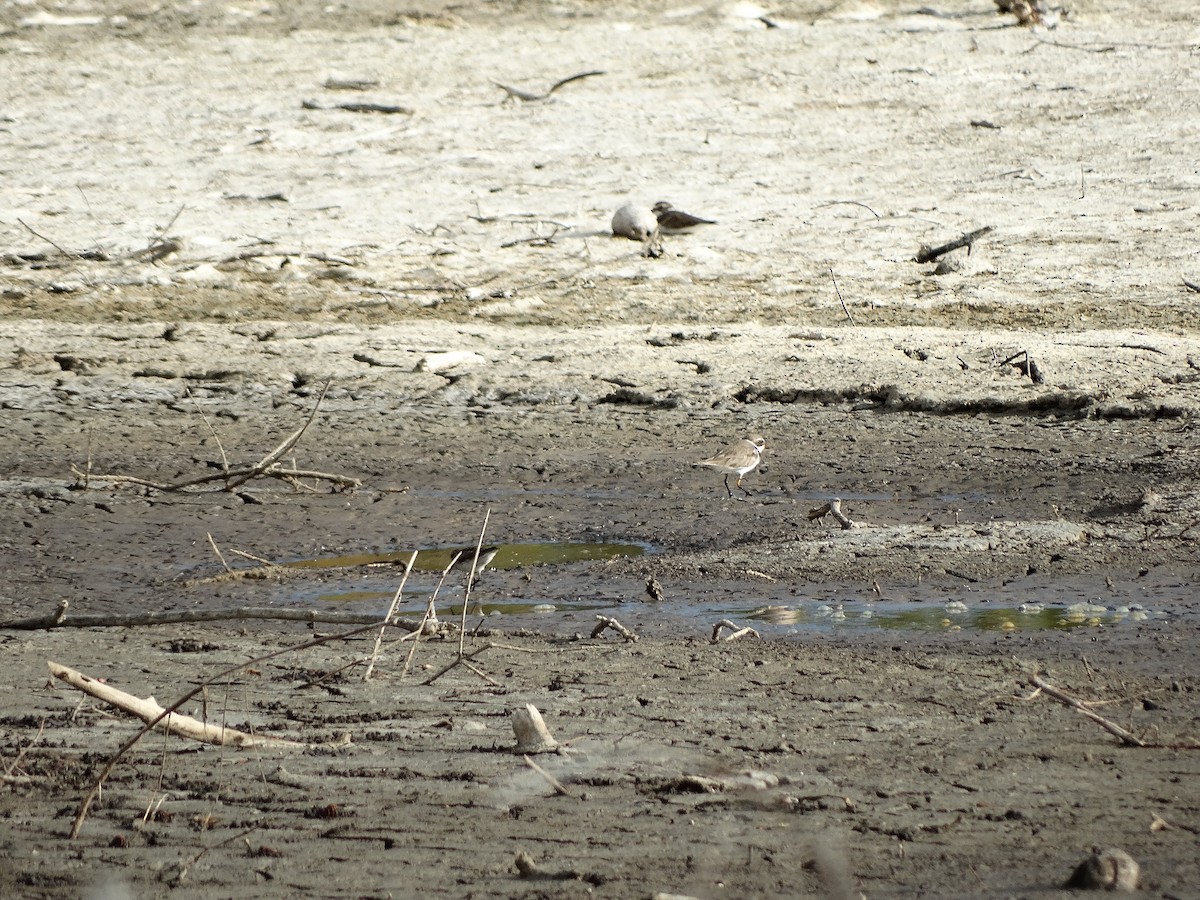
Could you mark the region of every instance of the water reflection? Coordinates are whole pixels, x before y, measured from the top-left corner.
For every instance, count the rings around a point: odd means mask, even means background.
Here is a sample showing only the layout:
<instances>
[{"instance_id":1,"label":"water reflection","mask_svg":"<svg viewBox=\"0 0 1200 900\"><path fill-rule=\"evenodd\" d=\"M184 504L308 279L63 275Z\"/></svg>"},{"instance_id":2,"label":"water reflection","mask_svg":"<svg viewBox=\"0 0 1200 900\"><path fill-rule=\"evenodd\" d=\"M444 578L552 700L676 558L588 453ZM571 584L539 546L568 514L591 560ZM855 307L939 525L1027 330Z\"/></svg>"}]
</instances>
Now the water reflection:
<instances>
[{"instance_id":1,"label":"water reflection","mask_svg":"<svg viewBox=\"0 0 1200 900\"><path fill-rule=\"evenodd\" d=\"M1151 613L1139 605L1108 607L1085 602L1064 606L1030 603L1012 607L970 607L961 601L950 601L942 605L932 606L888 603L834 602L762 607L741 613L745 618L780 626L838 627L934 631L954 631L966 628L979 631L1066 630L1083 627L1093 628L1147 620Z\"/></svg>"},{"instance_id":2,"label":"water reflection","mask_svg":"<svg viewBox=\"0 0 1200 900\"><path fill-rule=\"evenodd\" d=\"M507 544L496 545L496 552L487 568L510 569L536 565L568 563L645 555L651 549L648 545L632 543L547 542L541 543ZM403 569L413 551L408 549L377 553L362 553L295 561L285 564L289 568L320 569L371 567L394 567ZM456 553L464 567L473 560L476 547L467 547L419 549L414 567L414 571L439 572L446 568Z\"/></svg>"}]
</instances>

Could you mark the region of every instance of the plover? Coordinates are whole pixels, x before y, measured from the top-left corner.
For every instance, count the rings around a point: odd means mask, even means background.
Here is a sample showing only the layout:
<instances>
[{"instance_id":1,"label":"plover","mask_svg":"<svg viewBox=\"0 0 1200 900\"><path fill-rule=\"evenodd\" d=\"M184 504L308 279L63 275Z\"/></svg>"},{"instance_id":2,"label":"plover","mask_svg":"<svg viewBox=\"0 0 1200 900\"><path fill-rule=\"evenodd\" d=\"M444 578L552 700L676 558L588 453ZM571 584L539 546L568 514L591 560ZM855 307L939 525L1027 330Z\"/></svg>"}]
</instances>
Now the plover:
<instances>
[{"instance_id":1,"label":"plover","mask_svg":"<svg viewBox=\"0 0 1200 900\"><path fill-rule=\"evenodd\" d=\"M645 242L651 239L659 228L659 224L654 212L648 208L628 201L616 211L611 222L611 228L614 235L638 241Z\"/></svg>"},{"instance_id":2,"label":"plover","mask_svg":"<svg viewBox=\"0 0 1200 900\"><path fill-rule=\"evenodd\" d=\"M671 204L665 201L660 201L652 207L652 211L656 217L659 231L664 234L680 234L693 232L699 225L716 224L713 220L701 218L673 208Z\"/></svg>"},{"instance_id":3,"label":"plover","mask_svg":"<svg viewBox=\"0 0 1200 900\"><path fill-rule=\"evenodd\" d=\"M750 435L745 438L732 444L712 457L698 461L694 464L709 467L726 474L724 481L729 497L733 499L733 493L728 484L728 475L735 474L737 478L734 486L750 497L750 492L741 485L742 477L758 465L766 445L764 438L758 435Z\"/></svg>"},{"instance_id":4,"label":"plover","mask_svg":"<svg viewBox=\"0 0 1200 900\"><path fill-rule=\"evenodd\" d=\"M483 546L479 550L478 560L468 578L468 588L473 589L478 581L482 572L492 561L499 550L499 546ZM469 568L475 559L476 547L453 548L449 551L450 557L454 561L451 568L456 569L463 567Z\"/></svg>"}]
</instances>

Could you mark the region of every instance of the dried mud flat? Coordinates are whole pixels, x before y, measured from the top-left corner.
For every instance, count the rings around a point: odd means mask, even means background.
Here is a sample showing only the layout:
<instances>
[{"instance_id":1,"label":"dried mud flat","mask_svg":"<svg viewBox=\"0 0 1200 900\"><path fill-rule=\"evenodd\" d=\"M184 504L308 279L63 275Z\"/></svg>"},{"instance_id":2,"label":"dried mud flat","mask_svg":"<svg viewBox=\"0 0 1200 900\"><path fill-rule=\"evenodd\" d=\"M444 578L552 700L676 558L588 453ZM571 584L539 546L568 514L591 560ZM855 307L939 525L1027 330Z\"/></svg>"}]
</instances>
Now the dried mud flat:
<instances>
[{"instance_id":1,"label":"dried mud flat","mask_svg":"<svg viewBox=\"0 0 1200 900\"><path fill-rule=\"evenodd\" d=\"M254 607L347 609L346 596L394 591L394 567L222 582L214 543L231 565L371 554L471 544L488 514L488 540L504 544L640 543L643 557L488 571L474 594L485 610L545 604L553 613L469 618L476 673L461 665L425 684L458 654L457 638L385 643L371 681L361 678L372 635L257 662L185 710L307 746L240 750L148 737L117 766L75 840L67 835L87 786L136 725L47 677L48 659L163 703L223 669L336 628L256 620L146 627L3 631L1 894L6 896L721 897L1053 897L1092 846L1123 848L1141 863L1145 895L1188 898L1200 884L1195 413L1200 406L1195 157L1200 41L1191 4L1081 3L1056 31L1015 28L983 1L921 12L902 4L781 5L756 18L747 5L553 4L377 5L0 7L0 49L12 85L0 114L6 145L0 199L0 560L5 618L45 615L69 598L69 617ZM1090 603L1080 627L973 629L902 630L788 627L814 608L881 596L916 609ZM328 380L320 408L285 464L357 480L356 487L255 478L235 490L168 491L102 477L114 473L163 485L258 462L306 420ZM663 199L719 220L705 232L667 239L661 259L603 233L626 198ZM726 501L719 477L689 464L748 430L768 437L747 501ZM516 755L509 716L531 702L570 751L537 758L562 790ZM988 225L995 229L942 273L911 261L918 248ZM1030 686L1035 669L1146 744L1133 746ZM717 644L696 610L724 611L765 636ZM807 512L836 495L858 526L845 532ZM591 69L544 100L516 102L495 81L534 92ZM591 635L597 609L641 636ZM436 578L420 572L410 586L423 598Z\"/></svg>"}]
</instances>

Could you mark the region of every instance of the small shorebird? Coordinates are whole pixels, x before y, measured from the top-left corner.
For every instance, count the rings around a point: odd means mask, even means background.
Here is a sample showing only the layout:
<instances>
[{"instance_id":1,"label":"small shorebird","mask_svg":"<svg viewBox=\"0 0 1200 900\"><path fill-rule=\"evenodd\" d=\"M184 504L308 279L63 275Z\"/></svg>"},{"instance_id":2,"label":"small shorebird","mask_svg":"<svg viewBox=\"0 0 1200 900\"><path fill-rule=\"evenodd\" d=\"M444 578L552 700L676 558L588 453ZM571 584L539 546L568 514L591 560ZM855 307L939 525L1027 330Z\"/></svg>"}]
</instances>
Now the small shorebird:
<instances>
[{"instance_id":1,"label":"small shorebird","mask_svg":"<svg viewBox=\"0 0 1200 900\"><path fill-rule=\"evenodd\" d=\"M664 234L682 234L691 232L700 225L715 224L714 221L698 217L674 208L667 201L660 201L651 208L657 220L659 231Z\"/></svg>"},{"instance_id":2,"label":"small shorebird","mask_svg":"<svg viewBox=\"0 0 1200 900\"><path fill-rule=\"evenodd\" d=\"M737 475L735 486L749 497L751 493L741 485L742 477L758 465L766 445L764 438L758 435L750 435L745 438L732 444L712 457L697 461L695 465L706 466L725 473L724 481L729 497L733 498L733 493L728 484L729 474Z\"/></svg>"},{"instance_id":3,"label":"small shorebird","mask_svg":"<svg viewBox=\"0 0 1200 900\"><path fill-rule=\"evenodd\" d=\"M614 236L623 237L633 240L645 242L651 239L658 229L658 222L653 211L643 206L628 201L616 211L611 222L611 228Z\"/></svg>"},{"instance_id":4,"label":"small shorebird","mask_svg":"<svg viewBox=\"0 0 1200 900\"><path fill-rule=\"evenodd\" d=\"M485 546L479 549L478 559L468 579L468 587L473 589L478 581L484 568L490 564L499 550L499 546ZM470 567L475 557L476 547L452 548L449 552L453 562L450 568Z\"/></svg>"}]
</instances>

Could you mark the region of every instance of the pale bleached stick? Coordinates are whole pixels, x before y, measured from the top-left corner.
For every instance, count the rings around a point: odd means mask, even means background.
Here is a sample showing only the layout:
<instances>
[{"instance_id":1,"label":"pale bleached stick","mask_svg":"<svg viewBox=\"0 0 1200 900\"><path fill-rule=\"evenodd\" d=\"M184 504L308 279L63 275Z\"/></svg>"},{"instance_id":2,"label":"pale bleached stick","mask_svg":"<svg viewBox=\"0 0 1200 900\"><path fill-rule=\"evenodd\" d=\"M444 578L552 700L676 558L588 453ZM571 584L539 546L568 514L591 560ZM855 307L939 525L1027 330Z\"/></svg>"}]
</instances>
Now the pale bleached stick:
<instances>
[{"instance_id":1,"label":"pale bleached stick","mask_svg":"<svg viewBox=\"0 0 1200 900\"><path fill-rule=\"evenodd\" d=\"M384 620L390 622L396 611L404 587L418 555L418 551L413 551L408 560L400 583L393 597ZM363 677L364 682L369 681L376 663L386 629L386 625L381 627L376 637L374 647L367 667Z\"/></svg>"},{"instance_id":2,"label":"pale bleached stick","mask_svg":"<svg viewBox=\"0 0 1200 900\"><path fill-rule=\"evenodd\" d=\"M485 513L485 517L477 543L473 560L464 594L460 625L459 657L464 653L465 636L466 632L465 625L468 604L477 566L490 516L490 507Z\"/></svg>"},{"instance_id":3,"label":"pale bleached stick","mask_svg":"<svg viewBox=\"0 0 1200 900\"><path fill-rule=\"evenodd\" d=\"M749 634L759 638L758 632L751 627L744 627L740 628L729 619L719 621L714 627L710 641L713 645L721 640L720 634L723 628L728 628L731 632L722 639L727 642L735 640Z\"/></svg>"},{"instance_id":4,"label":"pale bleached stick","mask_svg":"<svg viewBox=\"0 0 1200 900\"><path fill-rule=\"evenodd\" d=\"M436 609L436 599L449 573L458 561L461 555L461 551L453 554L448 564L443 571L435 588L430 597L418 628L407 637L412 637L412 643L401 674L406 677L411 669L417 646L430 623L436 628L438 624Z\"/></svg>"},{"instance_id":5,"label":"pale bleached stick","mask_svg":"<svg viewBox=\"0 0 1200 900\"><path fill-rule=\"evenodd\" d=\"M260 656L231 666L202 681L185 693L161 713L159 717L145 724L111 756L77 808L69 835L72 840L78 837L88 813L104 782L112 773L123 756L134 746L163 718L176 711L187 702L210 686L244 669L290 653L310 649L337 640L345 640L365 633L387 623L377 621L372 624L358 627L337 633L314 638L299 644L283 647Z\"/></svg>"},{"instance_id":6,"label":"pale bleached stick","mask_svg":"<svg viewBox=\"0 0 1200 900\"><path fill-rule=\"evenodd\" d=\"M543 777L559 795L573 797L574 795L563 786L561 782L544 768L538 764L527 755L523 755L523 759L526 765Z\"/></svg>"},{"instance_id":7,"label":"pale bleached stick","mask_svg":"<svg viewBox=\"0 0 1200 900\"><path fill-rule=\"evenodd\" d=\"M1145 743L1127 730L1094 712L1086 702L1072 696L1041 678L1039 674L1034 673L1027 678L1033 686L1062 703L1075 709L1096 723L1128 745L1139 747L1146 747Z\"/></svg>"},{"instance_id":8,"label":"pale bleached stick","mask_svg":"<svg viewBox=\"0 0 1200 900\"><path fill-rule=\"evenodd\" d=\"M277 738L253 735L230 728L202 721L176 713L169 713L153 698L140 698L89 677L71 668L49 661L48 665L52 675L73 687L107 703L148 723L154 723L168 732L206 743L239 747L278 746L302 747L306 745Z\"/></svg>"},{"instance_id":9,"label":"pale bleached stick","mask_svg":"<svg viewBox=\"0 0 1200 900\"><path fill-rule=\"evenodd\" d=\"M591 638L596 638L606 629L610 628L616 631L628 642L636 642L639 638L634 632L621 624L616 619L598 614L595 617L598 621L591 633Z\"/></svg>"},{"instance_id":10,"label":"pale bleached stick","mask_svg":"<svg viewBox=\"0 0 1200 900\"><path fill-rule=\"evenodd\" d=\"M226 561L220 550L217 546L210 532L206 532L206 536L211 546L225 570L227 572L232 572L232 570Z\"/></svg>"}]
</instances>

